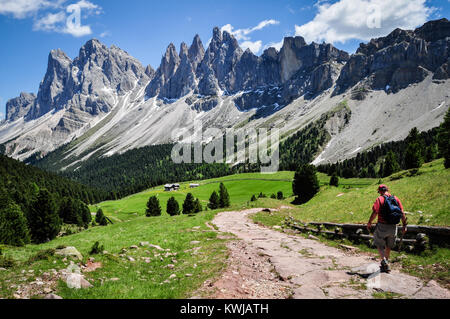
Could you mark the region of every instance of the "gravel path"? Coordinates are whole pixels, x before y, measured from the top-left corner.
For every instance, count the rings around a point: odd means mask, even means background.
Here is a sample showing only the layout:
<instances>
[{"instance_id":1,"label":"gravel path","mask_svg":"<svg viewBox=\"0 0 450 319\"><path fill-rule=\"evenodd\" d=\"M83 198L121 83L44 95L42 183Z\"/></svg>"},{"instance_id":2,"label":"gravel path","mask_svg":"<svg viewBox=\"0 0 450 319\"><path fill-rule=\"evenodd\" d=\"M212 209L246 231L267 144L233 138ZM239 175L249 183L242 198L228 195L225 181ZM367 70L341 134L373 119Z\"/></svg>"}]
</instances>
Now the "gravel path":
<instances>
[{"instance_id":1,"label":"gravel path","mask_svg":"<svg viewBox=\"0 0 450 319\"><path fill-rule=\"evenodd\" d=\"M421 299L436 298L450 299L449 291L441 287L434 281L426 283L415 277L402 273L395 269L389 274L383 274L365 278L361 275L365 272L371 273L373 268L377 269L377 262L371 256L358 252L346 251L324 245L318 241L284 233L257 225L248 219L248 215L261 211L261 209L250 209L243 211L227 212L219 213L213 221L221 232L234 234L239 240L231 240L228 245L230 255L227 268L219 279L214 282L206 282L204 286L199 293L210 298L225 298L242 299L249 298L282 299L286 298L305 299L348 298L373 298L373 292L392 292L399 298L417 298ZM360 274L349 274L353 272Z\"/></svg>"}]
</instances>

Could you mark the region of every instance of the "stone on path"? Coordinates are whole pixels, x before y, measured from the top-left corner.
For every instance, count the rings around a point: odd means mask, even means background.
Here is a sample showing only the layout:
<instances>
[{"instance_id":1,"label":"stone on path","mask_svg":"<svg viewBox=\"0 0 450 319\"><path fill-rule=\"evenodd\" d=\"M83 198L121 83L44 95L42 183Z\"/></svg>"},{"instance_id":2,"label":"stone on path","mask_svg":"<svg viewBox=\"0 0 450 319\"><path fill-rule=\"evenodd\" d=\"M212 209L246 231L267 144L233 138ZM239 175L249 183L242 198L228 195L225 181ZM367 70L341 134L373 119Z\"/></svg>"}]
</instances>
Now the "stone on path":
<instances>
[{"instance_id":1,"label":"stone on path","mask_svg":"<svg viewBox=\"0 0 450 319\"><path fill-rule=\"evenodd\" d=\"M358 251L358 248L352 246L340 244L339 247L343 248L349 251L355 252Z\"/></svg>"},{"instance_id":2,"label":"stone on path","mask_svg":"<svg viewBox=\"0 0 450 319\"><path fill-rule=\"evenodd\" d=\"M395 293L407 296L412 296L420 290L423 286L423 285L420 279L413 277L400 273L394 272L389 273L391 274L382 273L369 277L367 281L367 287L379 291Z\"/></svg>"},{"instance_id":3,"label":"stone on path","mask_svg":"<svg viewBox=\"0 0 450 319\"><path fill-rule=\"evenodd\" d=\"M371 275L380 271L380 264L378 263L369 263L371 264L367 264L352 268L349 274L356 274L366 278Z\"/></svg>"}]
</instances>

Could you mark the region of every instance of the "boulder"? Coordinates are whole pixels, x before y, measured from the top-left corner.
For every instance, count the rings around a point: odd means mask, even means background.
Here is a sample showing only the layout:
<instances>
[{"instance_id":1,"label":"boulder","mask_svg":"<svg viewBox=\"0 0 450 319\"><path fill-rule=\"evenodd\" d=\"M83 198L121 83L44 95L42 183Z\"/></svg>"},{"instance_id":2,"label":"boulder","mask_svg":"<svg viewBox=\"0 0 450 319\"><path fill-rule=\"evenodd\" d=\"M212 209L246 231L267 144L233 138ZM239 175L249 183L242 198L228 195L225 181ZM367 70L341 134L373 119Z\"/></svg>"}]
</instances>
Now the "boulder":
<instances>
[{"instance_id":1,"label":"boulder","mask_svg":"<svg viewBox=\"0 0 450 319\"><path fill-rule=\"evenodd\" d=\"M74 289L83 289L92 287L92 284L91 284L85 279L83 275L76 273L70 273L72 274L68 274L66 278L66 283L69 288Z\"/></svg>"},{"instance_id":2,"label":"boulder","mask_svg":"<svg viewBox=\"0 0 450 319\"><path fill-rule=\"evenodd\" d=\"M83 258L82 254L74 247L67 247L65 248L56 250L55 254L58 255L62 256L75 257L79 259L80 260L84 259Z\"/></svg>"}]
</instances>

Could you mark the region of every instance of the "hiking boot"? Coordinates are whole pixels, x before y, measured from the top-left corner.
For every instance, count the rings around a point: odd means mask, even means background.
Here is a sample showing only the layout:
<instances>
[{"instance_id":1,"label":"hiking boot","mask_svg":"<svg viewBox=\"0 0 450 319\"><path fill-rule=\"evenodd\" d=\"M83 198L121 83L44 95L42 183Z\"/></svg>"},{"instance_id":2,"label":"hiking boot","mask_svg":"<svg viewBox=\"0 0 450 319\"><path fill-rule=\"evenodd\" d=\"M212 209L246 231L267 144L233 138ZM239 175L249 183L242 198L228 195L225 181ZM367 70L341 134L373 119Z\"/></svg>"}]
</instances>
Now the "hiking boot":
<instances>
[{"instance_id":1,"label":"hiking boot","mask_svg":"<svg viewBox=\"0 0 450 319\"><path fill-rule=\"evenodd\" d=\"M380 270L383 273L390 273L391 270L390 269L388 260L386 258L382 260Z\"/></svg>"}]
</instances>

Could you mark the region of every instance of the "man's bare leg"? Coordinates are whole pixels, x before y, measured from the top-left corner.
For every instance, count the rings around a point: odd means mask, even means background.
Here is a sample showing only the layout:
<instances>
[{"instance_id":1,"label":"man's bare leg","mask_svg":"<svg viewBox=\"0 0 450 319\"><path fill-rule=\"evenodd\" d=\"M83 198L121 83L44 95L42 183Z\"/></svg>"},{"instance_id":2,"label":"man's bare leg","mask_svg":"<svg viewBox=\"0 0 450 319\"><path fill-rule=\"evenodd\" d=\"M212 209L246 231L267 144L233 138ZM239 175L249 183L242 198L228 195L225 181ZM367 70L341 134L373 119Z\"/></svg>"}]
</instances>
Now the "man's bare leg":
<instances>
[{"instance_id":1,"label":"man's bare leg","mask_svg":"<svg viewBox=\"0 0 450 319\"><path fill-rule=\"evenodd\" d=\"M382 261L385 257L385 249L378 248L378 250Z\"/></svg>"},{"instance_id":2,"label":"man's bare leg","mask_svg":"<svg viewBox=\"0 0 450 319\"><path fill-rule=\"evenodd\" d=\"M391 248L387 247L386 246L385 253L385 257L388 261L390 258Z\"/></svg>"}]
</instances>

